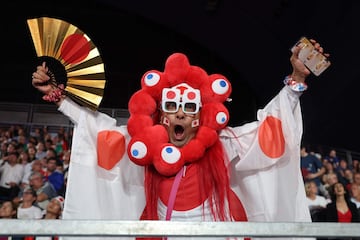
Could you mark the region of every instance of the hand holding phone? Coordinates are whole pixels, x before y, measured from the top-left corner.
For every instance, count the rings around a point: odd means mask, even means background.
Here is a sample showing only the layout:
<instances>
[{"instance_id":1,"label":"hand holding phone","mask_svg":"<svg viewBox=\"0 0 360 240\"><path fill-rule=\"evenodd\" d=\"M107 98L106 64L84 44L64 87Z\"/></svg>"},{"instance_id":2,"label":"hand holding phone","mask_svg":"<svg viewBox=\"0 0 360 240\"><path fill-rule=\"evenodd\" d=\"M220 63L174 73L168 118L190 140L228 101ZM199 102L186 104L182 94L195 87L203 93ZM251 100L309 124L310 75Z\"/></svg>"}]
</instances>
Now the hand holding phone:
<instances>
[{"instance_id":1,"label":"hand holding phone","mask_svg":"<svg viewBox=\"0 0 360 240\"><path fill-rule=\"evenodd\" d=\"M293 52L295 47L301 44L302 44L302 47L299 53L299 58L305 65L314 75L318 76L326 69L331 65L331 63L327 57L318 51L316 49L309 39L305 38L307 37L302 37L291 49L292 53Z\"/></svg>"}]
</instances>

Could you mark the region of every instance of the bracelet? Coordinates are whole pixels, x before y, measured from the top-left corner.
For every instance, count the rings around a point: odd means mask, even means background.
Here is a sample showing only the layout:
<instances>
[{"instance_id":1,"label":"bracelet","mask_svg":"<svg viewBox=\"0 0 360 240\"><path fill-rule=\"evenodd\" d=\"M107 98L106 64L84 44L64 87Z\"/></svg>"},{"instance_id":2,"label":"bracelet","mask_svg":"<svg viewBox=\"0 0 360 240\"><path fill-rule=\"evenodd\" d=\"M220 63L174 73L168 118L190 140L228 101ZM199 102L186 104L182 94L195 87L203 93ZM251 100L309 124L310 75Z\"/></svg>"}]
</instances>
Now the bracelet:
<instances>
[{"instance_id":1,"label":"bracelet","mask_svg":"<svg viewBox=\"0 0 360 240\"><path fill-rule=\"evenodd\" d=\"M284 84L288 86L294 91L298 92L302 92L306 90L307 90L308 87L306 83L304 82L297 82L290 76L292 75L287 75L289 76L286 76L284 80L283 79Z\"/></svg>"},{"instance_id":2,"label":"bracelet","mask_svg":"<svg viewBox=\"0 0 360 240\"><path fill-rule=\"evenodd\" d=\"M54 102L56 103L60 101L65 96L64 85L62 84L60 84L48 94L43 96L43 99L46 101L50 102Z\"/></svg>"}]
</instances>

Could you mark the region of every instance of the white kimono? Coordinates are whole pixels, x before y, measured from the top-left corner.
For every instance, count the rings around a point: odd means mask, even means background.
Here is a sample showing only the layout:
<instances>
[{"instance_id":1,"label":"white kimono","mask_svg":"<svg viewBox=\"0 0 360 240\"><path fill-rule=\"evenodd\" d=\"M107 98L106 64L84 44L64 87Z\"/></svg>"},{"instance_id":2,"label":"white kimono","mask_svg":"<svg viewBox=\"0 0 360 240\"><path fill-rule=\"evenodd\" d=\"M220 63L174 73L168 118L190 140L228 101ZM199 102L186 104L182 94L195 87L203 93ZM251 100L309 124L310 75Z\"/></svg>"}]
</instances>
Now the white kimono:
<instances>
[{"instance_id":1,"label":"white kimono","mask_svg":"<svg viewBox=\"0 0 360 240\"><path fill-rule=\"evenodd\" d=\"M300 145L302 134L302 120L299 99L300 94L285 86L273 100L263 109L258 111L257 121L233 128L228 127L222 130L219 135L221 141L230 160L231 188L238 196L244 206L249 222L310 222L311 218L307 204L303 182L300 169ZM116 126L116 120L103 113L95 112L78 105L67 98L58 109L70 118L75 125L72 145L72 149L63 219L89 219L138 220L145 206L144 181L144 168L131 162L125 153L112 169L106 170L98 166L97 149L97 132L104 130L117 131L124 136L127 144L130 138L126 126ZM280 136L272 136L270 130L273 126L280 128ZM264 139L260 134L269 133Z\"/></svg>"}]
</instances>

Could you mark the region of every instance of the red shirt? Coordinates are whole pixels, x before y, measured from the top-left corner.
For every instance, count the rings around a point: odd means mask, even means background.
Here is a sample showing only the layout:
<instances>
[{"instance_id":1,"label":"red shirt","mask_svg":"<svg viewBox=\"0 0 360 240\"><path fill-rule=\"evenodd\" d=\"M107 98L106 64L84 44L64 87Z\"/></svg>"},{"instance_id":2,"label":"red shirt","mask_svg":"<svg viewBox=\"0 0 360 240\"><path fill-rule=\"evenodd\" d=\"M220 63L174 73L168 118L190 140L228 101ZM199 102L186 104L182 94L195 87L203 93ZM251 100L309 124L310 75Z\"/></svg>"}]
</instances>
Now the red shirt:
<instances>
[{"instance_id":1,"label":"red shirt","mask_svg":"<svg viewBox=\"0 0 360 240\"><path fill-rule=\"evenodd\" d=\"M342 213L339 211L337 211L338 217L338 222L342 222L347 223L351 222L352 216L352 214L349 208L348 211L344 213Z\"/></svg>"}]
</instances>

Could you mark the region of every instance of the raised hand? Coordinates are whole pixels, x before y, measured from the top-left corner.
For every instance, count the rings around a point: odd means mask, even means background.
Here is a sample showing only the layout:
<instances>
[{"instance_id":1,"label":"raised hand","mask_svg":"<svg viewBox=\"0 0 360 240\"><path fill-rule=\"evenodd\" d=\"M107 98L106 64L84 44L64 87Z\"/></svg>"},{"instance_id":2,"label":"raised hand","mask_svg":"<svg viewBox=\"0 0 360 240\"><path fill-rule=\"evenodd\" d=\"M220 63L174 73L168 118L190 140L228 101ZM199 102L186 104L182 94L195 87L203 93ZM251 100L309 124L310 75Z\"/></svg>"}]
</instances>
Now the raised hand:
<instances>
[{"instance_id":1,"label":"raised hand","mask_svg":"<svg viewBox=\"0 0 360 240\"><path fill-rule=\"evenodd\" d=\"M47 67L45 62L43 62L42 65L38 66L36 72L33 73L32 78L32 85L37 89L44 94L43 99L50 102L60 103L61 101L64 97L64 85L62 84L57 85L55 79L51 79L51 78L48 74L48 67Z\"/></svg>"},{"instance_id":2,"label":"raised hand","mask_svg":"<svg viewBox=\"0 0 360 240\"><path fill-rule=\"evenodd\" d=\"M293 69L293 71L291 75L292 79L296 81L297 82L304 82L307 76L311 73L310 71L299 58L299 53L303 46L303 43L300 43L300 44L294 47L293 53L290 58L290 61L292 65ZM329 53L324 53L323 49L320 44L313 39L310 39L310 41L314 46L317 51L323 54L327 57L329 57Z\"/></svg>"}]
</instances>

